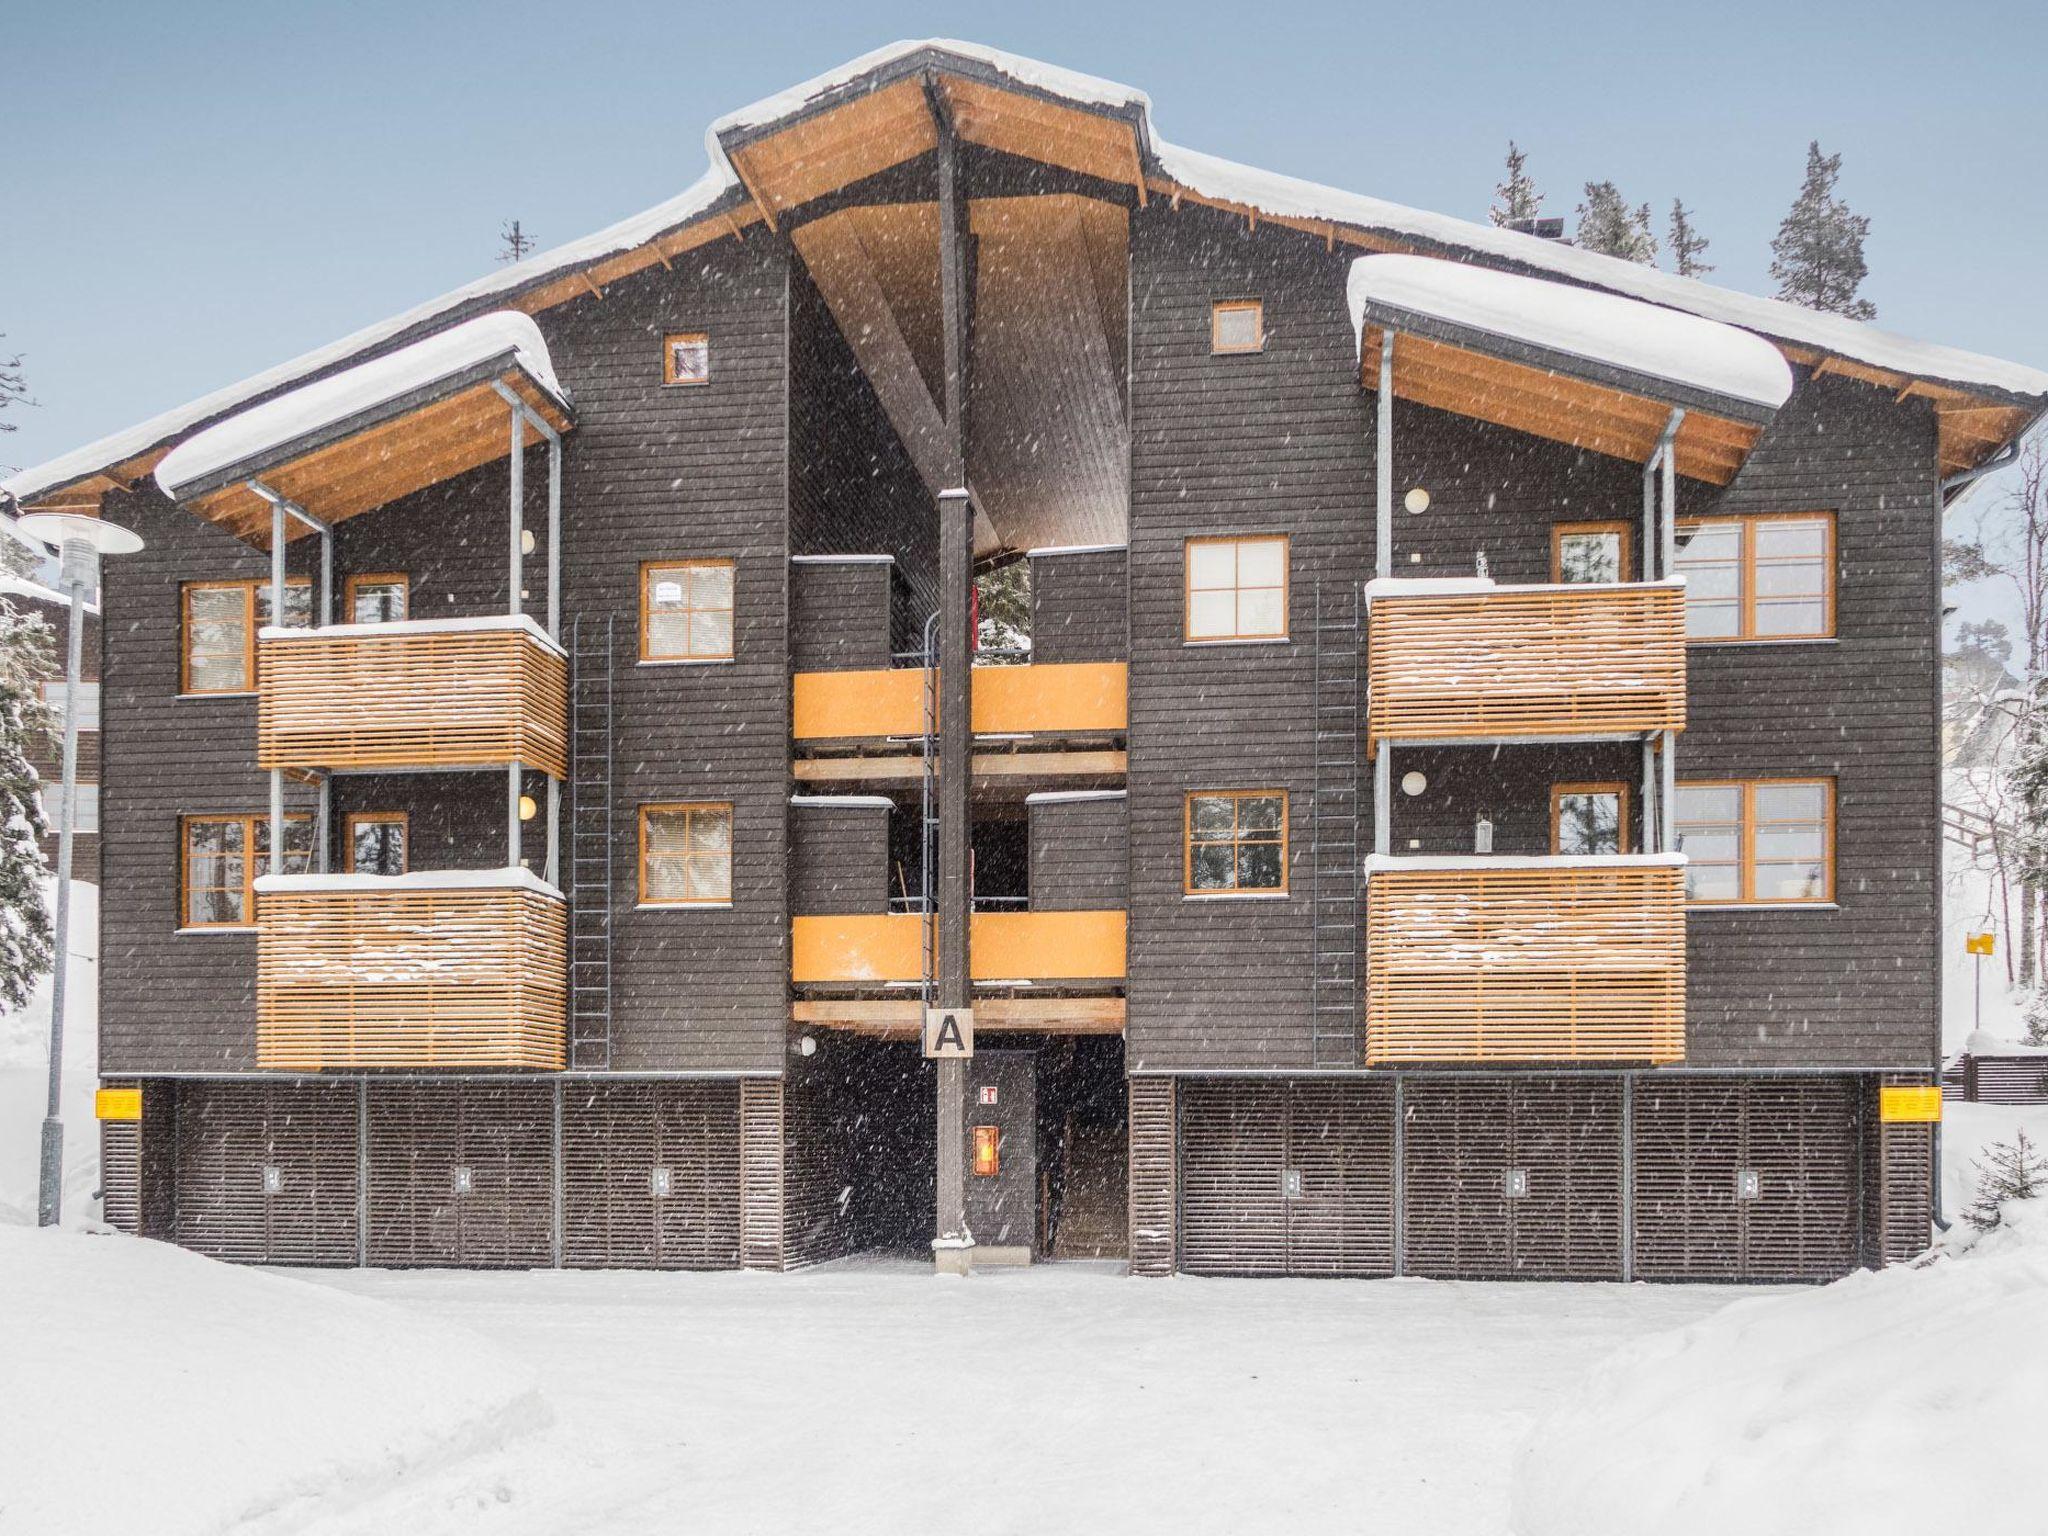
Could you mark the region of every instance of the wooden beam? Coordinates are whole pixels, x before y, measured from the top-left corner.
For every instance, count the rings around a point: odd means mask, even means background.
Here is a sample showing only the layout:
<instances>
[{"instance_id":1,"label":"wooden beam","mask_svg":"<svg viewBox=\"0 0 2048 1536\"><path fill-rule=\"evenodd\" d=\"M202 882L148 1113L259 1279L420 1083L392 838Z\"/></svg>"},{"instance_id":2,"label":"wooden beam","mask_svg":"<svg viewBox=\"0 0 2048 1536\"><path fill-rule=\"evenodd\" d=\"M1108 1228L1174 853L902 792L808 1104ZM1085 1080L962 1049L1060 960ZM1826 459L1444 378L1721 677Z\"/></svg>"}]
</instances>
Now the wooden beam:
<instances>
[{"instance_id":1,"label":"wooden beam","mask_svg":"<svg viewBox=\"0 0 2048 1536\"><path fill-rule=\"evenodd\" d=\"M1096 778L1124 778L1128 770L1128 753L1119 749L1014 753L976 752L973 757L974 778L992 782L1083 777ZM798 783L829 784L912 782L922 777L922 757L912 754L882 756L801 758L792 763L792 776Z\"/></svg>"},{"instance_id":2,"label":"wooden beam","mask_svg":"<svg viewBox=\"0 0 2048 1536\"><path fill-rule=\"evenodd\" d=\"M753 179L747 166L746 150L732 152L728 158L744 189L755 204L771 233L778 233L779 229L772 206Z\"/></svg>"},{"instance_id":3,"label":"wooden beam","mask_svg":"<svg viewBox=\"0 0 2048 1536\"><path fill-rule=\"evenodd\" d=\"M1122 997L1011 997L978 997L973 1004L977 1031L1118 1035L1124 1031L1127 1001ZM820 1027L878 1038L917 1038L921 1030L922 1004L916 997L880 999L798 999L792 1006L793 1024Z\"/></svg>"}]
</instances>

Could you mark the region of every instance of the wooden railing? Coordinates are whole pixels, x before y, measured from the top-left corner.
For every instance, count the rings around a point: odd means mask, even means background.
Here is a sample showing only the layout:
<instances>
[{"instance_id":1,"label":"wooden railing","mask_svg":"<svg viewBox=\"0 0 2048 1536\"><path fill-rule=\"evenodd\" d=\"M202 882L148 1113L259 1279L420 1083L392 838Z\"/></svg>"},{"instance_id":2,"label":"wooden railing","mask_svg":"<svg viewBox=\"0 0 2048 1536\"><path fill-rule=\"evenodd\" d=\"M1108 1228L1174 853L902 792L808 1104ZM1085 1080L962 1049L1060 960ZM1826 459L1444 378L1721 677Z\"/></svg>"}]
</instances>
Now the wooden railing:
<instances>
[{"instance_id":1,"label":"wooden railing","mask_svg":"<svg viewBox=\"0 0 2048 1536\"><path fill-rule=\"evenodd\" d=\"M265 629L259 645L259 761L264 768L430 768L502 766L515 760L558 778L566 776L567 666L564 654L530 619L511 618L352 625L306 630Z\"/></svg>"},{"instance_id":2,"label":"wooden railing","mask_svg":"<svg viewBox=\"0 0 2048 1536\"><path fill-rule=\"evenodd\" d=\"M1019 980L1076 982L1121 980L1126 972L1126 912L1104 911L984 912L972 916L970 970L975 981ZM800 984L876 985L920 979L919 943L923 920L915 913L798 916L792 920L792 980Z\"/></svg>"},{"instance_id":3,"label":"wooden railing","mask_svg":"<svg viewBox=\"0 0 2048 1536\"><path fill-rule=\"evenodd\" d=\"M528 875L486 870L398 876L268 876L258 881L257 1065L268 1070L392 1067L516 1067L558 1069L564 1065L567 962L567 909L560 896Z\"/></svg>"},{"instance_id":4,"label":"wooden railing","mask_svg":"<svg viewBox=\"0 0 2048 1536\"><path fill-rule=\"evenodd\" d=\"M977 667L973 674L972 727L977 734L1114 735L1127 730L1127 664L1110 662ZM911 668L797 673L793 683L793 736L799 740L821 741L918 736L924 729L924 669Z\"/></svg>"},{"instance_id":5,"label":"wooden railing","mask_svg":"<svg viewBox=\"0 0 2048 1536\"><path fill-rule=\"evenodd\" d=\"M1684 587L1677 583L1468 588L1375 582L1368 617L1370 741L1477 741L1614 736L1684 728L1686 708Z\"/></svg>"},{"instance_id":6,"label":"wooden railing","mask_svg":"<svg viewBox=\"0 0 2048 1536\"><path fill-rule=\"evenodd\" d=\"M1655 855L1581 859L1561 858L1375 859L1368 878L1366 1064L1556 1061L1676 1062L1685 1056L1685 919L1682 860Z\"/></svg>"}]
</instances>

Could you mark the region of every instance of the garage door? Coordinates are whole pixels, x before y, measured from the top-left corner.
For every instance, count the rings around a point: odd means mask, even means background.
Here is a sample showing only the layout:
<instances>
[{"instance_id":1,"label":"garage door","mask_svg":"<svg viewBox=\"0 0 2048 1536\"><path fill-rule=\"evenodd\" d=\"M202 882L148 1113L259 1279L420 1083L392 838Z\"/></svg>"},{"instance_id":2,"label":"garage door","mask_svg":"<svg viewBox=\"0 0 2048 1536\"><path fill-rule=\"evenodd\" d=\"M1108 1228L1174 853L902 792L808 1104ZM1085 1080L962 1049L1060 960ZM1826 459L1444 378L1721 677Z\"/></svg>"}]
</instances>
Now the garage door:
<instances>
[{"instance_id":1,"label":"garage door","mask_svg":"<svg viewBox=\"0 0 2048 1536\"><path fill-rule=\"evenodd\" d=\"M173 1234L176 1243L218 1258L255 1263L350 1265L357 1261L357 1092L353 1085L186 1082L175 1087ZM171 1090L164 1084L151 1090L161 1095Z\"/></svg>"},{"instance_id":2,"label":"garage door","mask_svg":"<svg viewBox=\"0 0 2048 1536\"><path fill-rule=\"evenodd\" d=\"M1188 1080L1181 1083L1181 1267L1191 1273L1255 1275L1384 1275L1392 1270L1392 1091L1389 1085L1351 1081L1270 1081Z\"/></svg>"},{"instance_id":3,"label":"garage door","mask_svg":"<svg viewBox=\"0 0 2048 1536\"><path fill-rule=\"evenodd\" d=\"M1830 1078L1685 1078L1662 1082L1639 1079L1634 1109L1635 1155L1636 1270L1643 1279L1824 1280L1849 1272L1857 1263L1858 1118L1856 1089L1850 1080Z\"/></svg>"},{"instance_id":4,"label":"garage door","mask_svg":"<svg viewBox=\"0 0 2048 1536\"><path fill-rule=\"evenodd\" d=\"M563 1086L564 1262L570 1266L702 1269L733 1268L739 1265L739 1097L736 1083L574 1083Z\"/></svg>"},{"instance_id":5,"label":"garage door","mask_svg":"<svg viewBox=\"0 0 2048 1536\"><path fill-rule=\"evenodd\" d=\"M1615 1078L1476 1078L1412 1079L1404 1087L1404 1268L1408 1274L1452 1278L1608 1279L1621 1277L1622 1087Z\"/></svg>"},{"instance_id":6,"label":"garage door","mask_svg":"<svg viewBox=\"0 0 2048 1536\"><path fill-rule=\"evenodd\" d=\"M447 1265L481 1267L536 1267L551 1263L553 1092L546 1084L451 1083L373 1085L369 1092L369 1262L374 1265Z\"/></svg>"}]
</instances>

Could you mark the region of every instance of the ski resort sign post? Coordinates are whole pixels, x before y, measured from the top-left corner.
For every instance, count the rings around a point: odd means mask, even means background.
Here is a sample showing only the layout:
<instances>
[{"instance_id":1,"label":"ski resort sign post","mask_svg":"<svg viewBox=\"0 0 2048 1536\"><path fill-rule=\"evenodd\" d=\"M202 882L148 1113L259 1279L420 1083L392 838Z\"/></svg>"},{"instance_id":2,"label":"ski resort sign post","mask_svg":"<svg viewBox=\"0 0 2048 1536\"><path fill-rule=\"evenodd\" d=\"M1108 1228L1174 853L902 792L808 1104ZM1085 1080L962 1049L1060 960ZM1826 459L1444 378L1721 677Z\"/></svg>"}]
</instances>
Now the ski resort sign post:
<instances>
[{"instance_id":1,"label":"ski resort sign post","mask_svg":"<svg viewBox=\"0 0 2048 1536\"><path fill-rule=\"evenodd\" d=\"M923 1037L923 1055L929 1059L970 1059L974 1052L973 1013L971 1008L927 1007L925 1011Z\"/></svg>"}]
</instances>

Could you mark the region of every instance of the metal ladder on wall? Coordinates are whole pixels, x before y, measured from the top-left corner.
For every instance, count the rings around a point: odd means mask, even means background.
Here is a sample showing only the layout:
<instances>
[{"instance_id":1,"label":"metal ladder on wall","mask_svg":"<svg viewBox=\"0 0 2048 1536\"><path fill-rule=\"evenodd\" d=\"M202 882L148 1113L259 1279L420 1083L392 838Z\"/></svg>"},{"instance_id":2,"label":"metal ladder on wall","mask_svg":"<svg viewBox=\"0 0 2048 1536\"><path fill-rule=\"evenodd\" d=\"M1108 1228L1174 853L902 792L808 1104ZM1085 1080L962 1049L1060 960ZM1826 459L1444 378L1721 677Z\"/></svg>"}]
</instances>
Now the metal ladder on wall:
<instances>
[{"instance_id":1,"label":"metal ladder on wall","mask_svg":"<svg viewBox=\"0 0 2048 1536\"><path fill-rule=\"evenodd\" d=\"M579 1070L602 1069L610 1065L613 918L612 867L614 844L613 759L614 716L613 665L614 622L611 616L586 621L580 614L571 622L571 716L569 876L567 886L570 903L569 1067Z\"/></svg>"},{"instance_id":2,"label":"metal ladder on wall","mask_svg":"<svg viewBox=\"0 0 2048 1536\"><path fill-rule=\"evenodd\" d=\"M921 750L920 860L921 1006L928 1011L935 1003L936 918L933 873L937 862L939 818L937 804L939 680L936 651L937 613L927 619L923 633L923 704Z\"/></svg>"},{"instance_id":3,"label":"metal ladder on wall","mask_svg":"<svg viewBox=\"0 0 2048 1536\"><path fill-rule=\"evenodd\" d=\"M1312 640L1314 718L1313 773L1309 825L1313 928L1312 1059L1315 1066L1356 1066L1359 1060L1360 960L1363 921L1361 843L1360 751L1364 676L1360 615L1361 593L1357 582L1326 585L1319 580L1313 589Z\"/></svg>"}]
</instances>

